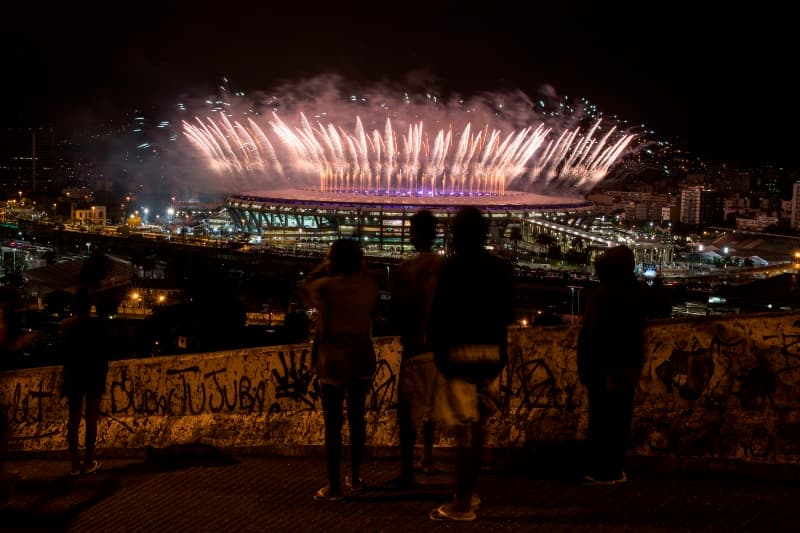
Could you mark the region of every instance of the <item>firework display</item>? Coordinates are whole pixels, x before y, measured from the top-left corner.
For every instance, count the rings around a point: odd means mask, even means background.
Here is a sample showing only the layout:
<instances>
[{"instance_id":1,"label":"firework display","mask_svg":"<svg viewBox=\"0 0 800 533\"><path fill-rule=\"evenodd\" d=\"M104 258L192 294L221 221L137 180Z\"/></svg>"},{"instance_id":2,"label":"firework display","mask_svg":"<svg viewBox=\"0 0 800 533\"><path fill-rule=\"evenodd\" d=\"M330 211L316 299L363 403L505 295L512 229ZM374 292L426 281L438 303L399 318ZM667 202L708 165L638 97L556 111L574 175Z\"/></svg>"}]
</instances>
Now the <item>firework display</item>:
<instances>
[{"instance_id":1,"label":"firework display","mask_svg":"<svg viewBox=\"0 0 800 533\"><path fill-rule=\"evenodd\" d=\"M387 117L381 127L366 128L360 117L355 116L351 130L330 121L317 120L313 122L300 112L296 124L290 124L273 111L268 117L258 116L236 121L223 112L182 122L183 132L214 172L241 175L280 176L283 186L311 187L324 192L358 194L431 196L454 195L462 196L504 195L508 189L528 190L532 186L589 189L602 179L631 142L633 135L621 133L614 126L602 131L602 120L598 119L584 131L580 126L558 132L543 123L509 131L485 124L478 128L468 121L460 127L427 128L424 120L413 121L401 129Z\"/></svg>"}]
</instances>

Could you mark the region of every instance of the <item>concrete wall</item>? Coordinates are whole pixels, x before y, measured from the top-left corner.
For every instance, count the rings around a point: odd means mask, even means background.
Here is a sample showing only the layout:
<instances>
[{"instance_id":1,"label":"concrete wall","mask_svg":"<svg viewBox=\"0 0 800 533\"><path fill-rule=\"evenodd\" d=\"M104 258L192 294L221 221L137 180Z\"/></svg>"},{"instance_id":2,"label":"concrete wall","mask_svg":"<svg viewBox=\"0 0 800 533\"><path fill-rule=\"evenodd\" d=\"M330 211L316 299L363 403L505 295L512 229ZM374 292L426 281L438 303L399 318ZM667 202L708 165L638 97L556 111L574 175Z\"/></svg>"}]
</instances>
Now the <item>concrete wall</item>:
<instances>
[{"instance_id":1,"label":"concrete wall","mask_svg":"<svg viewBox=\"0 0 800 533\"><path fill-rule=\"evenodd\" d=\"M693 457L742 460L753 463L800 464L800 314L755 315L654 322L647 331L647 363L637 392L633 436L633 454L648 456ZM112 362L104 400L97 444L102 448L158 447L207 439L226 446L273 446L285 449L324 443L318 384L310 371L309 345L296 345ZM578 381L576 369L576 329L568 326L513 329L509 365L501 377L497 401L502 408L487 426L490 446L520 448L543 442L569 442L584 438L587 420L585 391ZM11 450L65 450L65 401L59 397L61 374L60 366L0 373L0 399L11 423ZM397 437L395 411L400 346L394 337L375 339L380 364L368 400L368 445L394 447ZM439 445L453 445L452 431L439 434Z\"/></svg>"}]
</instances>

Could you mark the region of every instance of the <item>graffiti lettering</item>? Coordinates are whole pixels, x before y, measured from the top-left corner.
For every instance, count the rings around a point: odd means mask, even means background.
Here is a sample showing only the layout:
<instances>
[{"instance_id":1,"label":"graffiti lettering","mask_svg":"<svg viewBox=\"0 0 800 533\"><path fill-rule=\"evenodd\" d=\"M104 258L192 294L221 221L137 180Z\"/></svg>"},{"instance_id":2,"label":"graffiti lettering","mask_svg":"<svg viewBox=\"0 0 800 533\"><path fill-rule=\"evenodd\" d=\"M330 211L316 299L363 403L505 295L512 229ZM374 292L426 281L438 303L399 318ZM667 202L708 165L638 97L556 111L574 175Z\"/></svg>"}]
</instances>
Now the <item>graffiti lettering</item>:
<instances>
[{"instance_id":1,"label":"graffiti lettering","mask_svg":"<svg viewBox=\"0 0 800 533\"><path fill-rule=\"evenodd\" d=\"M242 411L246 412L263 411L266 402L267 384L264 380L253 381L249 376L243 376L230 385L223 380L228 369L224 368L201 374L198 365L180 369L170 369L165 373L173 379L167 381L166 390L162 393L131 377L126 369L122 369L119 379L111 382L110 389L110 407L109 415L122 414L139 414L151 416L164 416L198 415L208 412L212 413Z\"/></svg>"},{"instance_id":2,"label":"graffiti lettering","mask_svg":"<svg viewBox=\"0 0 800 533\"><path fill-rule=\"evenodd\" d=\"M251 412L255 410L260 412L264 410L266 391L266 381L260 380L254 389L251 385L250 377L244 376L239 380L239 404L240 410Z\"/></svg>"},{"instance_id":3,"label":"graffiti lettering","mask_svg":"<svg viewBox=\"0 0 800 533\"><path fill-rule=\"evenodd\" d=\"M43 380L38 382L38 390L32 388L23 396L21 390L21 386L18 382L15 387L11 404L11 414L10 419L12 423L21 424L34 424L42 421L44 408L43 404L43 400L55 396L54 392L44 390Z\"/></svg>"},{"instance_id":4,"label":"graffiti lettering","mask_svg":"<svg viewBox=\"0 0 800 533\"><path fill-rule=\"evenodd\" d=\"M220 397L219 403L215 405L214 398L215 395L213 389L208 398L208 408L213 414L221 411L223 407L227 407L228 411L230 412L234 410L236 405L236 397L231 402L228 398L226 385L220 383L217 377L218 374L225 373L226 368L204 374L204 378L207 379L211 377L213 382Z\"/></svg>"}]
</instances>

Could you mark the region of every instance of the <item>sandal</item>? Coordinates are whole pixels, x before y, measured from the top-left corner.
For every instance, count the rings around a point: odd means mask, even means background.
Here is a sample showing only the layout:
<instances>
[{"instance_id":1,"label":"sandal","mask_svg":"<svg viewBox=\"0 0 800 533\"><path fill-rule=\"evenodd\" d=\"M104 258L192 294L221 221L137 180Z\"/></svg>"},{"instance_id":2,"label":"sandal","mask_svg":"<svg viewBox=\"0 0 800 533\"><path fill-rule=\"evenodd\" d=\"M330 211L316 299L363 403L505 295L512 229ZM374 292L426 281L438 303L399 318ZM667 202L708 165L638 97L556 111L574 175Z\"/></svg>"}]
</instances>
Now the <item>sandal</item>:
<instances>
[{"instance_id":1,"label":"sandal","mask_svg":"<svg viewBox=\"0 0 800 533\"><path fill-rule=\"evenodd\" d=\"M314 495L314 500L319 501L329 501L333 502L342 500L343 496L341 493L331 494L329 485L326 485L318 490Z\"/></svg>"},{"instance_id":2,"label":"sandal","mask_svg":"<svg viewBox=\"0 0 800 533\"><path fill-rule=\"evenodd\" d=\"M91 464L87 465L84 466L83 471L84 474L92 474L96 472L101 468L102 464L102 463L96 460L93 460Z\"/></svg>"},{"instance_id":3,"label":"sandal","mask_svg":"<svg viewBox=\"0 0 800 533\"><path fill-rule=\"evenodd\" d=\"M471 497L470 498L470 505L473 511L476 510L480 509L481 503L482 503L480 498L476 493L472 493Z\"/></svg>"},{"instance_id":4,"label":"sandal","mask_svg":"<svg viewBox=\"0 0 800 533\"><path fill-rule=\"evenodd\" d=\"M459 521L473 521L477 518L475 512L471 510L466 512L461 511L457 511L453 508L453 504L445 504L433 509L429 515L429 519L436 521L444 521L448 520Z\"/></svg>"}]
</instances>

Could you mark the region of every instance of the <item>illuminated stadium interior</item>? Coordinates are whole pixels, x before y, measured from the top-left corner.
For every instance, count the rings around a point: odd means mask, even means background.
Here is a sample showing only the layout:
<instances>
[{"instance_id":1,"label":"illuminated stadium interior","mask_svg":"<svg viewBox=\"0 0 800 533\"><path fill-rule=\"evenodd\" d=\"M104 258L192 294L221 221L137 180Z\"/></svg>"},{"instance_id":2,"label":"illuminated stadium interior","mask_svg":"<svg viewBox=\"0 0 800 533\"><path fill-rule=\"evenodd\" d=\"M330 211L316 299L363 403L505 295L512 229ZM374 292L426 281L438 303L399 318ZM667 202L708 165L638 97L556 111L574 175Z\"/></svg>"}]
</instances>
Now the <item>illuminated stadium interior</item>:
<instances>
[{"instance_id":1,"label":"illuminated stadium interior","mask_svg":"<svg viewBox=\"0 0 800 533\"><path fill-rule=\"evenodd\" d=\"M358 194L328 193L311 190L288 189L240 193L227 198L227 208L236 229L268 245L314 250L323 249L336 238L358 238L367 253L405 253L413 250L408 234L411 215L421 209L427 209L433 212L441 222L435 247L445 248L444 237L449 220L462 206L475 205L491 220L490 241L500 241L508 228L515 225L524 226L521 221L530 217L536 217L548 212L581 211L592 206L586 199L508 192L501 196L389 196Z\"/></svg>"}]
</instances>

